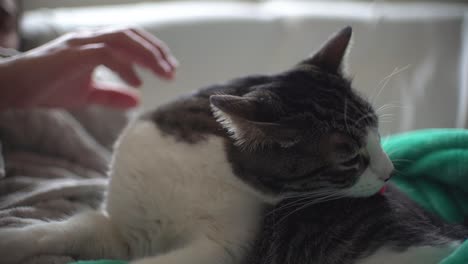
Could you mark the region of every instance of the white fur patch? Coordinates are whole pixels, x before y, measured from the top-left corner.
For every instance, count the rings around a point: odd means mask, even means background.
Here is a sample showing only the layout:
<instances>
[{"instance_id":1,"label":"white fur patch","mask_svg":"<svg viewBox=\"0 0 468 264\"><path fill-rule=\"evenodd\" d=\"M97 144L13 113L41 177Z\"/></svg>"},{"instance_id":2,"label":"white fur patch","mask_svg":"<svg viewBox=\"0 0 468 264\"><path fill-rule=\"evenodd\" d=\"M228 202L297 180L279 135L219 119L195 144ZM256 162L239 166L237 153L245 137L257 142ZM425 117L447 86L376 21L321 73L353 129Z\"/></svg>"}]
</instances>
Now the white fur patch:
<instances>
[{"instance_id":1,"label":"white fur patch","mask_svg":"<svg viewBox=\"0 0 468 264\"><path fill-rule=\"evenodd\" d=\"M370 158L370 162L368 166L356 183L351 188L347 190L347 194L352 197L365 197L370 196L378 192L385 184L385 180L389 178L394 168L392 163L387 155L383 150L380 144L380 140L378 135L376 131L371 130L368 132L366 148L368 152Z\"/></svg>"},{"instance_id":2,"label":"white fur patch","mask_svg":"<svg viewBox=\"0 0 468 264\"><path fill-rule=\"evenodd\" d=\"M111 178L107 206L109 215L130 242L134 256L142 256L170 250L200 236L207 237L221 244L229 246L234 253L253 238L260 215L261 199L233 174L225 154L223 139L215 136L195 144L180 142L171 136L166 136L151 122L139 121L128 129L119 144L114 163L114 170ZM179 263L190 263L189 259Z\"/></svg>"}]
</instances>

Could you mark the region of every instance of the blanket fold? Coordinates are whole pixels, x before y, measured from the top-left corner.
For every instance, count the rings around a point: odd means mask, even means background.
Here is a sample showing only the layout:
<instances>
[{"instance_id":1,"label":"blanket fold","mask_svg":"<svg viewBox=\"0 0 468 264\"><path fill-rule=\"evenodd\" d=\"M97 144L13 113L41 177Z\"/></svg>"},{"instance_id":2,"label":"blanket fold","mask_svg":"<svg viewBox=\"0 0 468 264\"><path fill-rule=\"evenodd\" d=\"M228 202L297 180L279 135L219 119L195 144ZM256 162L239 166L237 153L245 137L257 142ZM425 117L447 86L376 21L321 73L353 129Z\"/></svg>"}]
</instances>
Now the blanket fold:
<instances>
[{"instance_id":1,"label":"blanket fold","mask_svg":"<svg viewBox=\"0 0 468 264\"><path fill-rule=\"evenodd\" d=\"M63 219L79 211L99 208L102 202L107 181L107 170L111 157L112 147L116 139L127 122L127 113L98 107L91 107L84 110L69 112L62 110L48 110L8 111L0 113L0 227L19 227L27 225L36 224L46 221ZM77 260L70 256L48 256L44 255L32 258L24 264L64 264Z\"/></svg>"}]
</instances>

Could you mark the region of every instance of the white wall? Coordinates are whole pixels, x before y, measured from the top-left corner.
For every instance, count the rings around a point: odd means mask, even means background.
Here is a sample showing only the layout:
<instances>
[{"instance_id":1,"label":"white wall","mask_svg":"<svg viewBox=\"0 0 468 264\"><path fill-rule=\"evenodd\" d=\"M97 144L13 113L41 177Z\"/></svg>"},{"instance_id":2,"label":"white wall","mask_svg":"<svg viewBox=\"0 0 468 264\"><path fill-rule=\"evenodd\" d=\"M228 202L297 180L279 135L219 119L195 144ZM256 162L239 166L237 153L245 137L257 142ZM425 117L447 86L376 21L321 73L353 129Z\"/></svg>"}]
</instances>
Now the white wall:
<instances>
[{"instance_id":1,"label":"white wall","mask_svg":"<svg viewBox=\"0 0 468 264\"><path fill-rule=\"evenodd\" d=\"M150 1L134 0L22 0L23 6L25 10L29 10L41 8L67 7L87 6L96 5L111 5L136 2L156 2L157 0Z\"/></svg>"},{"instance_id":2,"label":"white wall","mask_svg":"<svg viewBox=\"0 0 468 264\"><path fill-rule=\"evenodd\" d=\"M175 0L21 0L23 4L24 10L31 10L41 8L71 7L89 6L106 5L111 5L131 3L152 2L160 2L177 1ZM260 2L263 0L230 0L238 2L240 1L245 2ZM189 2L195 2L199 1L208 2L205 0L190 0ZM211 0L214 2L221 2L219 1Z\"/></svg>"},{"instance_id":3,"label":"white wall","mask_svg":"<svg viewBox=\"0 0 468 264\"><path fill-rule=\"evenodd\" d=\"M111 5L129 3L154 2L160 2L177 1L175 0L20 0L23 4L25 10L31 10L41 8L69 7L87 6L98 5ZM404 0L359 0L355 1L351 0L329 0L327 1L358 2L373 2L377 3L392 2L437 2L444 3L451 2L468 3L468 0ZM230 2L264 2L264 0L230 0ZM186 0L186 2L195 2L199 1L208 2L205 0ZM210 0L213 2L226 2L228 1Z\"/></svg>"},{"instance_id":4,"label":"white wall","mask_svg":"<svg viewBox=\"0 0 468 264\"><path fill-rule=\"evenodd\" d=\"M196 88L246 74L276 72L291 66L316 48L334 31L347 24L354 27L354 45L349 57L350 71L355 87L370 98L376 108L389 104L378 112L385 115L381 126L383 134L432 127L467 127L467 93L468 44L466 37L468 30L468 5L400 3L396 4L382 3L378 4L324 1L289 1L271 0L260 3L221 3L225 1L201 3L171 1L170 3L135 4L114 7L44 10L27 12L23 23L25 34L38 39L82 28L127 24L137 24L155 34L167 43L181 63L176 80L172 82L164 82L145 71L141 71L144 82L143 91L143 105L150 108ZM384 78L393 72L400 71L391 78ZM389 83L383 88L386 79Z\"/></svg>"}]
</instances>

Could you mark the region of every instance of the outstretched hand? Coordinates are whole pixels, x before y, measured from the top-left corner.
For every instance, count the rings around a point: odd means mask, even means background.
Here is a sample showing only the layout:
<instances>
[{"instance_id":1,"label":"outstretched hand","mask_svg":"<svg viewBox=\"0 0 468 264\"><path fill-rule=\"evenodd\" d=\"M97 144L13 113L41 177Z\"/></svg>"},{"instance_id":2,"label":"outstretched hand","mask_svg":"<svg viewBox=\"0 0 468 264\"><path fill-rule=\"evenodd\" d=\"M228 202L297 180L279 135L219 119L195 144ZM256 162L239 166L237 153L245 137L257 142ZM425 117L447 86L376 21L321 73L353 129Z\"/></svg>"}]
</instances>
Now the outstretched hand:
<instances>
[{"instance_id":1,"label":"outstretched hand","mask_svg":"<svg viewBox=\"0 0 468 264\"><path fill-rule=\"evenodd\" d=\"M122 85L100 83L93 80L92 73L97 66L104 65L116 73L130 86L137 87L142 84L132 65L137 64L150 70L164 79L173 79L177 62L165 44L147 32L139 29L130 28L128 29L110 29L87 32L70 33L44 45L22 54L0 62L0 78L1 88L0 109L15 108L43 107L66 108L79 108L91 104L98 104L118 108L129 108L138 105L139 101L138 93L134 90Z\"/></svg>"}]
</instances>

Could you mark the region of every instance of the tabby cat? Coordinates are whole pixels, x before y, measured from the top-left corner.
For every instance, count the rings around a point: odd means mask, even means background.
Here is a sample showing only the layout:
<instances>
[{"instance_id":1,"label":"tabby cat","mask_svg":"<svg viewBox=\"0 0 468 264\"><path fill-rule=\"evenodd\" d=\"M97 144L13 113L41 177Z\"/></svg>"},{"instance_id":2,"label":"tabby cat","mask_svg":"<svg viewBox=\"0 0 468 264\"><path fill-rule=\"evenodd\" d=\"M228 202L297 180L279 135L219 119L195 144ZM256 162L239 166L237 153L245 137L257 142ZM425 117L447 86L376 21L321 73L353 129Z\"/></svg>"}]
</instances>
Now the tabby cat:
<instances>
[{"instance_id":1,"label":"tabby cat","mask_svg":"<svg viewBox=\"0 0 468 264\"><path fill-rule=\"evenodd\" d=\"M125 130L117 145L110 173L108 195L102 211L83 212L63 221L0 230L0 254L2 263L21 263L25 258L42 254L69 254L83 259L110 258L131 260L135 264L230 264L391 263L429 264L437 262L452 251L468 233L463 227L447 225L423 210L391 186L386 192L381 192L393 170L392 164L380 145L377 116L369 103L356 93L341 69L352 31L348 26L330 38L317 53L286 71L275 75L250 76L206 88L176 100L143 115Z\"/></svg>"}]
</instances>

